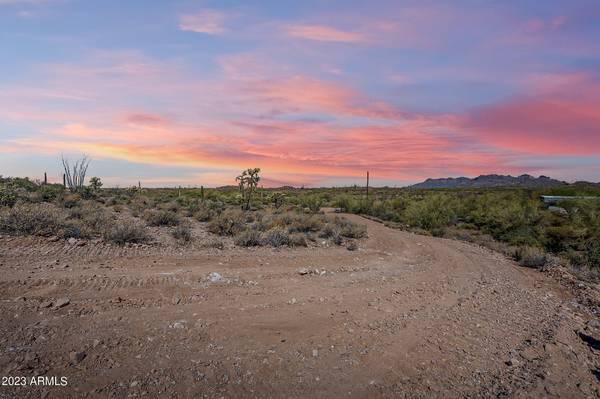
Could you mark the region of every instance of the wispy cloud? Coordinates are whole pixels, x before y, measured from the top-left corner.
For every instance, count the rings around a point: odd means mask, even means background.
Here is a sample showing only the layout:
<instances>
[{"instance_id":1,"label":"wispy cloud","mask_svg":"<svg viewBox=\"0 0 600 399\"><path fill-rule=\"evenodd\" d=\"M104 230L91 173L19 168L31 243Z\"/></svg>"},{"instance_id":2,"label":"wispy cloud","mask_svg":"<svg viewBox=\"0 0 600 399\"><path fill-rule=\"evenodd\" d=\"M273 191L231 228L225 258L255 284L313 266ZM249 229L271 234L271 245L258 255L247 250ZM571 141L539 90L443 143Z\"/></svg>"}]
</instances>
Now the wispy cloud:
<instances>
[{"instance_id":1,"label":"wispy cloud","mask_svg":"<svg viewBox=\"0 0 600 399\"><path fill-rule=\"evenodd\" d=\"M184 15L180 16L179 24L179 28L184 31L188 31L213 35L223 34L226 30L225 28L226 14L220 11L207 9L193 14Z\"/></svg>"},{"instance_id":2,"label":"wispy cloud","mask_svg":"<svg viewBox=\"0 0 600 399\"><path fill-rule=\"evenodd\" d=\"M360 43L367 41L366 37L360 33L340 30L332 27L321 25L298 24L296 25L288 25L284 27L284 31L290 36L303 39L316 41L331 42Z\"/></svg>"}]
</instances>

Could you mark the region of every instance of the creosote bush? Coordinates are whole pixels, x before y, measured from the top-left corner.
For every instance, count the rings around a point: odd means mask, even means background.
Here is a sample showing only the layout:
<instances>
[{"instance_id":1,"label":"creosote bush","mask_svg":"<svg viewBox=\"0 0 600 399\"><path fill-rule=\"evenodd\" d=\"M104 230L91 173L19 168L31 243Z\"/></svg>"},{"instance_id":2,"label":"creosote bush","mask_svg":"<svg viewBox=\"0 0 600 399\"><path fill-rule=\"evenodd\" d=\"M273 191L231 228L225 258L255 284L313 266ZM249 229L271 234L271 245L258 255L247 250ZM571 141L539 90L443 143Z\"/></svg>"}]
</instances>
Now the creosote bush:
<instances>
[{"instance_id":1,"label":"creosote bush","mask_svg":"<svg viewBox=\"0 0 600 399\"><path fill-rule=\"evenodd\" d=\"M537 248L527 247L519 247L515 252L514 257L517 262L521 265L527 267L537 268L541 268L545 266L548 262L548 258L545 252Z\"/></svg>"},{"instance_id":2,"label":"creosote bush","mask_svg":"<svg viewBox=\"0 0 600 399\"><path fill-rule=\"evenodd\" d=\"M130 221L118 221L107 228L103 233L103 238L107 241L122 245L128 243L146 243L150 238L147 229L143 224L132 220Z\"/></svg>"},{"instance_id":3,"label":"creosote bush","mask_svg":"<svg viewBox=\"0 0 600 399\"><path fill-rule=\"evenodd\" d=\"M246 229L236 236L234 241L236 245L246 247L258 246L262 244L261 238L261 234L259 231L252 229Z\"/></svg>"},{"instance_id":4,"label":"creosote bush","mask_svg":"<svg viewBox=\"0 0 600 399\"><path fill-rule=\"evenodd\" d=\"M192 232L190 226L187 224L182 224L178 226L177 226L172 230L171 235L176 239L181 242L187 243L191 241L192 241Z\"/></svg>"},{"instance_id":5,"label":"creosote bush","mask_svg":"<svg viewBox=\"0 0 600 399\"><path fill-rule=\"evenodd\" d=\"M172 211L168 210L146 210L143 215L143 219L151 226L178 226L181 222L181 218L177 214Z\"/></svg>"},{"instance_id":6,"label":"creosote bush","mask_svg":"<svg viewBox=\"0 0 600 399\"><path fill-rule=\"evenodd\" d=\"M0 231L11 234L18 235L39 235L44 236L59 235L66 225L66 220L67 216L64 211L49 204L41 203L43 204L18 204L11 208L5 208L0 211Z\"/></svg>"},{"instance_id":7,"label":"creosote bush","mask_svg":"<svg viewBox=\"0 0 600 399\"><path fill-rule=\"evenodd\" d=\"M238 209L228 209L211 220L208 225L208 230L215 234L223 236L231 236L239 234L245 227L246 216L244 212Z\"/></svg>"}]
</instances>

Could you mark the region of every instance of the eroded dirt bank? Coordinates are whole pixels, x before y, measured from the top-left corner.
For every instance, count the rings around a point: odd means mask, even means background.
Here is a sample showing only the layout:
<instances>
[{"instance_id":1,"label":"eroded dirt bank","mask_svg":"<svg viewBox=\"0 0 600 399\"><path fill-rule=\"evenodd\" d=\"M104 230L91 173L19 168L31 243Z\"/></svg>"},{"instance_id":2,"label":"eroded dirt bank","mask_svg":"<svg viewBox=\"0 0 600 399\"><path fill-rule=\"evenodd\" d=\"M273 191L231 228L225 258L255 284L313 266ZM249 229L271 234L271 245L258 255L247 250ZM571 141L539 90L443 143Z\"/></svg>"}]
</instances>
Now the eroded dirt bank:
<instances>
[{"instance_id":1,"label":"eroded dirt bank","mask_svg":"<svg viewBox=\"0 0 600 399\"><path fill-rule=\"evenodd\" d=\"M416 235L394 230L352 214L348 218L368 225L369 238L360 241L358 252L338 247L311 249L160 250L152 248L120 248L92 242L79 246L39 239L0 237L0 312L0 368L2 376L67 376L67 387L0 387L0 397L269 397L445 397L598 397L600 365L596 336L597 322L579 308L569 292L538 271L521 268L496 253L465 243Z\"/></svg>"}]
</instances>

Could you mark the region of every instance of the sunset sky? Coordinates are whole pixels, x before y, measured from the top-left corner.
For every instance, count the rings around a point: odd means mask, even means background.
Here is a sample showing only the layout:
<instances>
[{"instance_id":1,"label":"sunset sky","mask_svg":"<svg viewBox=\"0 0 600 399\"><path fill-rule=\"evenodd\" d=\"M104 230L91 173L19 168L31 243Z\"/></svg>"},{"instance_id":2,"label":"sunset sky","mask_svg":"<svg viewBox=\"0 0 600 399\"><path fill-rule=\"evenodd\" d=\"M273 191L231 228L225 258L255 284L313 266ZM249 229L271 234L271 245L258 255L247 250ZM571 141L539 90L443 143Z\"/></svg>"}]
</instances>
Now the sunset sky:
<instances>
[{"instance_id":1,"label":"sunset sky","mask_svg":"<svg viewBox=\"0 0 600 399\"><path fill-rule=\"evenodd\" d=\"M565 180L600 180L600 1L525 1L397 1L232 1L0 0L0 175L42 177L45 170L55 181L61 175L59 161L61 153L74 158L86 152L93 160L88 173L102 178L106 185L128 186L140 180L147 186L201 185L209 186L234 184L234 176L247 167L261 167L264 185L340 186L361 183L368 169L376 185L403 186L429 177L472 176L489 173L546 175Z\"/></svg>"}]
</instances>

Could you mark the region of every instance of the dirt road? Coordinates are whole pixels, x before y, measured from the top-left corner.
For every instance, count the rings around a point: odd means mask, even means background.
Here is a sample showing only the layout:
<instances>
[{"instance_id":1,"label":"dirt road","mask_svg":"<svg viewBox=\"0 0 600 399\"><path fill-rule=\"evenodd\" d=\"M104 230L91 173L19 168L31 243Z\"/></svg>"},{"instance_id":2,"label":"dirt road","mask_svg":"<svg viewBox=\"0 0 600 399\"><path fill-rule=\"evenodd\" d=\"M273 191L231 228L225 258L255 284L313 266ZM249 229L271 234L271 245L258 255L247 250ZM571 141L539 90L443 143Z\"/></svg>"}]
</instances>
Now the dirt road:
<instances>
[{"instance_id":1,"label":"dirt road","mask_svg":"<svg viewBox=\"0 0 600 399\"><path fill-rule=\"evenodd\" d=\"M369 238L360 241L357 252L341 248L200 250L111 247L94 242L81 246L41 239L0 237L0 292L2 319L0 327L0 376L67 376L68 386L42 386L0 387L0 397L220 397L352 398L511 397L598 397L599 352L592 341L585 342L575 331L597 327L565 290L540 272L519 267L499 254L465 243L410 234L349 214L351 220L367 224Z\"/></svg>"}]
</instances>

